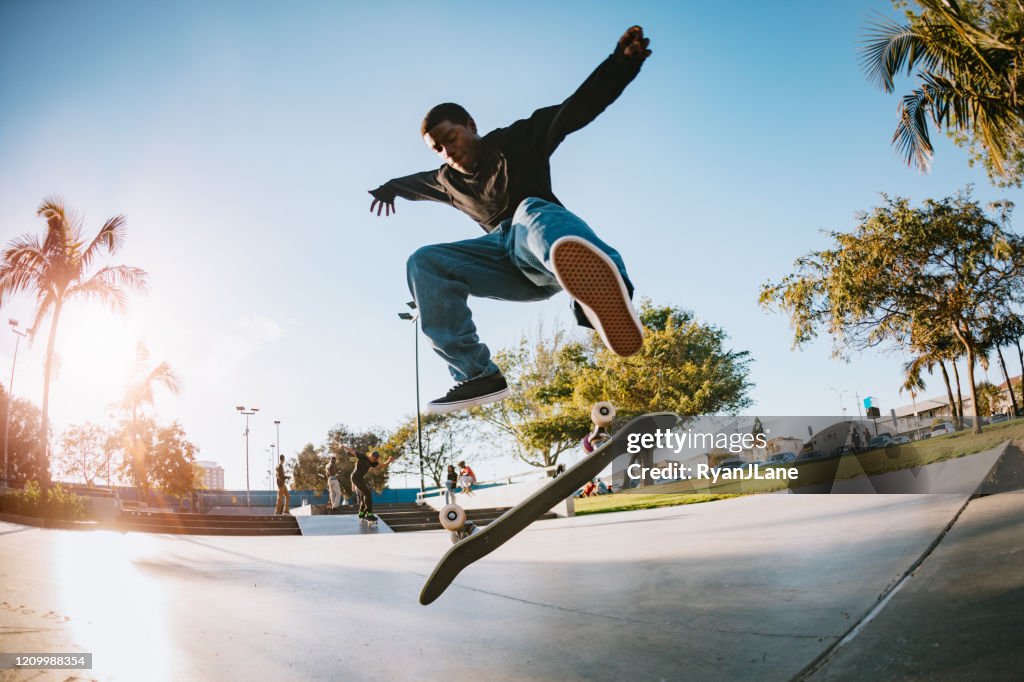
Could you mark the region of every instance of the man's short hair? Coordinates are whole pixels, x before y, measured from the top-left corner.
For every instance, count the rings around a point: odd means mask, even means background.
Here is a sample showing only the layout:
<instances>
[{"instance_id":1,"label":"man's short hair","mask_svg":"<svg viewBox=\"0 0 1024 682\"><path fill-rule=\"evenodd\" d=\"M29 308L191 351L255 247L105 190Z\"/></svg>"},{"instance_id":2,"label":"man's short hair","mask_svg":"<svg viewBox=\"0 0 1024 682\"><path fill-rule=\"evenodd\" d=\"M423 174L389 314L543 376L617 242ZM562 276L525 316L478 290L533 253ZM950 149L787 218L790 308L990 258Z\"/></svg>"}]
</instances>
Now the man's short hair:
<instances>
[{"instance_id":1,"label":"man's short hair","mask_svg":"<svg viewBox=\"0 0 1024 682\"><path fill-rule=\"evenodd\" d=\"M467 125L471 119L470 115L461 105L453 103L443 103L433 107L428 111L421 124L421 136L426 134L432 129L440 123L446 120L459 125Z\"/></svg>"}]
</instances>

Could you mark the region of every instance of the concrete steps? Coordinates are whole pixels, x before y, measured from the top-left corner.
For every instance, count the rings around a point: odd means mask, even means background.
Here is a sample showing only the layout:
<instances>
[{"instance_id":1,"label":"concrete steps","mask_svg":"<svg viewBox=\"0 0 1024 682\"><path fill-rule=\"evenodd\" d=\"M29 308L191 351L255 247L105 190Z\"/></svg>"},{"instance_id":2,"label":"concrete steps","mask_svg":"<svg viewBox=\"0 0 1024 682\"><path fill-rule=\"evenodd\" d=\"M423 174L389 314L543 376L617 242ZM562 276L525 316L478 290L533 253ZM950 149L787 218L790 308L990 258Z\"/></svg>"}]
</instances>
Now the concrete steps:
<instances>
[{"instance_id":1,"label":"concrete steps","mask_svg":"<svg viewBox=\"0 0 1024 682\"><path fill-rule=\"evenodd\" d=\"M389 526L394 532L406 532L442 529L438 516L438 512L432 508L409 503L403 504L376 505L374 510L381 520ZM478 526L485 526L502 515L508 508L467 509L467 517ZM540 518L546 519L555 518L555 514L549 513Z\"/></svg>"},{"instance_id":2,"label":"concrete steps","mask_svg":"<svg viewBox=\"0 0 1024 682\"><path fill-rule=\"evenodd\" d=\"M98 524L101 528L123 532L138 532L203 535L264 536L301 535L297 520L289 515L264 515L252 516L132 511L124 511L117 518Z\"/></svg>"}]
</instances>

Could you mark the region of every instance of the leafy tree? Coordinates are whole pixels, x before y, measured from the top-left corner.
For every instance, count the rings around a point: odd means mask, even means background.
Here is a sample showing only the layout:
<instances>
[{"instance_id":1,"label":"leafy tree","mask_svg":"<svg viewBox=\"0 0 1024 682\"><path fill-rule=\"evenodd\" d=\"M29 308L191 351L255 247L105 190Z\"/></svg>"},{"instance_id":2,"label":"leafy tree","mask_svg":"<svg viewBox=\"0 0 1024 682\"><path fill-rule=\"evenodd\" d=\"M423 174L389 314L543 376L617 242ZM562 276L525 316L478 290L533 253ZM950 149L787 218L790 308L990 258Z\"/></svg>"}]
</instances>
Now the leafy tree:
<instances>
[{"instance_id":1,"label":"leafy tree","mask_svg":"<svg viewBox=\"0 0 1024 682\"><path fill-rule=\"evenodd\" d=\"M36 296L36 312L31 328L38 331L46 319L52 315L45 356L43 398L41 411L40 448L46 465L41 474L45 481L49 481L49 427L48 414L50 385L55 355L55 344L61 312L68 302L78 299L92 299L108 305L115 310L123 310L126 305L126 294L131 288L145 288L147 273L140 269L123 265L103 267L90 275L90 269L103 250L113 256L126 238L125 217L117 216L107 221L88 244L82 237L82 220L67 211L59 198L47 198L36 213L47 221L47 228L42 237L27 234L8 243L0 262L0 304L19 292L30 292Z\"/></svg>"},{"instance_id":2,"label":"leafy tree","mask_svg":"<svg viewBox=\"0 0 1024 682\"><path fill-rule=\"evenodd\" d=\"M479 413L501 432L514 438L519 458L532 465L548 467L555 465L561 453L578 446L580 439L591 430L590 409L594 402L609 400L616 406L618 422L649 412L672 411L685 416L737 411L751 404L746 394L751 385L748 381L749 353L725 348L726 334L714 326L697 322L691 313L677 308L653 306L650 301L642 301L638 314L646 332L643 350L635 355L624 359L607 350L594 333L583 343L566 343L560 329L547 338L541 329L532 343L524 338L517 349L496 354L496 359L513 386L512 398L482 408Z\"/></svg>"},{"instance_id":3,"label":"leafy tree","mask_svg":"<svg viewBox=\"0 0 1024 682\"><path fill-rule=\"evenodd\" d=\"M916 69L919 87L903 97L893 141L907 161L927 171L934 151L929 136L929 120L939 130L945 128L957 144L968 147L973 161L981 161L996 184L1019 186L1024 175L1024 6L1018 0L916 0L922 11L907 10L905 24L882 20L873 23L861 53L867 76L889 94L895 90L894 79L904 69L908 75Z\"/></svg>"},{"instance_id":4,"label":"leafy tree","mask_svg":"<svg viewBox=\"0 0 1024 682\"><path fill-rule=\"evenodd\" d=\"M55 458L57 474L65 480L79 478L91 487L97 477L105 477L107 469L108 455L106 448L107 434L103 428L90 422L79 425L73 425L66 430L60 441L60 451Z\"/></svg>"},{"instance_id":5,"label":"leafy tree","mask_svg":"<svg viewBox=\"0 0 1024 682\"><path fill-rule=\"evenodd\" d=\"M471 413L512 443L516 457L533 467L555 467L561 454L579 446L580 439L590 430L589 406L585 414L573 406L574 386L578 373L587 360L581 344L567 344L564 330L556 328L548 338L540 325L531 341L524 335L516 348L502 350L495 354L495 360L508 380L512 393L508 399L475 409Z\"/></svg>"},{"instance_id":6,"label":"leafy tree","mask_svg":"<svg viewBox=\"0 0 1024 682\"><path fill-rule=\"evenodd\" d=\"M291 485L294 489L319 491L327 488L325 466L329 458L323 455L323 448L317 448L311 443L307 443L297 455L295 459L288 463L291 473Z\"/></svg>"},{"instance_id":7,"label":"leafy tree","mask_svg":"<svg viewBox=\"0 0 1024 682\"><path fill-rule=\"evenodd\" d=\"M973 406L978 405L974 372L989 329L1007 316L1012 306L1024 298L1024 239L1007 231L1010 204L996 204L998 221L989 217L967 191L939 201L927 200L921 208L912 208L907 199L883 197L886 204L864 215L855 233L832 233L836 248L812 253L797 260L798 272L762 287L760 301L766 307L777 306L788 313L794 328L794 344L799 345L814 337L823 326L833 336L837 355L889 341L906 348L938 353L943 341L952 335L965 359ZM975 431L980 431L980 421L975 419Z\"/></svg>"},{"instance_id":8,"label":"leafy tree","mask_svg":"<svg viewBox=\"0 0 1024 682\"><path fill-rule=\"evenodd\" d=\"M157 429L155 435L155 441L148 454L147 469L150 485L165 495L181 497L190 493L193 489L196 456L200 449L187 439L184 428L176 421L171 424Z\"/></svg>"},{"instance_id":9,"label":"leafy tree","mask_svg":"<svg viewBox=\"0 0 1024 682\"><path fill-rule=\"evenodd\" d=\"M7 392L0 386L0 400L3 404L3 412L6 420L6 411L10 405L11 409L8 438L8 474L11 481L22 483L31 480L43 479L47 470L47 464L40 448L41 413L38 407L26 399L15 398L13 403L9 402Z\"/></svg>"},{"instance_id":10,"label":"leafy tree","mask_svg":"<svg viewBox=\"0 0 1024 682\"><path fill-rule=\"evenodd\" d=\"M748 380L751 359L748 351L738 351L727 348L727 334L717 326L697 321L691 312L668 306L657 307L643 300L638 313L646 332L643 350L636 355L625 358L614 355L593 337L586 353L588 360L577 378L574 403L589 415L589 405L600 400L611 400L622 419L658 411L671 411L683 416L737 412L751 405L747 392L752 385Z\"/></svg>"},{"instance_id":11,"label":"leafy tree","mask_svg":"<svg viewBox=\"0 0 1024 682\"><path fill-rule=\"evenodd\" d=\"M421 421L423 470L426 477L430 479L435 487L442 487L449 464L455 464L463 455L465 443L475 427L473 419L467 411L436 415L423 415ZM415 418L411 418L398 428L379 449L382 455L390 457L393 462L390 467L391 474L412 474L418 477L420 471L419 444Z\"/></svg>"}]
</instances>

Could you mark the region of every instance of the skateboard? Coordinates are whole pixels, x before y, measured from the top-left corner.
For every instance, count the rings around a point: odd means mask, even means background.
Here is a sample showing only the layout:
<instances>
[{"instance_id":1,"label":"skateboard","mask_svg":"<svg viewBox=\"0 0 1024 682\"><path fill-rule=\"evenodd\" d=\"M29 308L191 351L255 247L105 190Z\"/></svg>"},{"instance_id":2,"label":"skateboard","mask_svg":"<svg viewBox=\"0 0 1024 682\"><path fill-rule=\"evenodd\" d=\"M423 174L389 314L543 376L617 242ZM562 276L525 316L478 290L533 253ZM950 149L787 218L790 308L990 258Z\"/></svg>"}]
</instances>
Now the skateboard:
<instances>
[{"instance_id":1,"label":"skateboard","mask_svg":"<svg viewBox=\"0 0 1024 682\"><path fill-rule=\"evenodd\" d=\"M378 522L378 518L376 517L369 519L363 517L359 517L360 523L363 525L370 527L376 527Z\"/></svg>"},{"instance_id":2,"label":"skateboard","mask_svg":"<svg viewBox=\"0 0 1024 682\"><path fill-rule=\"evenodd\" d=\"M446 552L422 588L419 599L421 604L428 605L438 598L464 568L494 551L597 475L614 460L627 452L627 439L630 434L649 433L661 429L671 429L679 423L679 417L671 413L656 413L634 418L613 436L605 433L615 415L611 404L599 403L592 410L591 416L596 428L587 438L594 448L587 456L482 529L478 529L462 538ZM458 526L459 516L456 512L449 523L454 527ZM454 528L445 526L454 533Z\"/></svg>"},{"instance_id":3,"label":"skateboard","mask_svg":"<svg viewBox=\"0 0 1024 682\"><path fill-rule=\"evenodd\" d=\"M442 527L450 531L452 543L455 544L476 532L478 528L472 520L468 519L467 515L464 509L456 504L448 504L439 511L439 519Z\"/></svg>"}]
</instances>

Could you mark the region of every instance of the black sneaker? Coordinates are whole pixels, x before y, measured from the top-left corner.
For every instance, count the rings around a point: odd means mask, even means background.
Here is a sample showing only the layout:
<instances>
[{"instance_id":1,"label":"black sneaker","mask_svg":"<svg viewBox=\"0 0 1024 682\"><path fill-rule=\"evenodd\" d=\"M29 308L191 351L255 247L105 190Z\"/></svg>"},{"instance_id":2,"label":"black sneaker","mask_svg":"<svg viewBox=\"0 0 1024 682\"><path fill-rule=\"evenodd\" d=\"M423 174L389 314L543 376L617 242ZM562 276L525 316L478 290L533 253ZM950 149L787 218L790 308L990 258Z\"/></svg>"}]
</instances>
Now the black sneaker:
<instances>
[{"instance_id":1,"label":"black sneaker","mask_svg":"<svg viewBox=\"0 0 1024 682\"><path fill-rule=\"evenodd\" d=\"M444 397L436 399L427 404L427 414L442 414L499 401L509 396L511 393L504 376L500 373L459 383L448 392Z\"/></svg>"}]
</instances>

